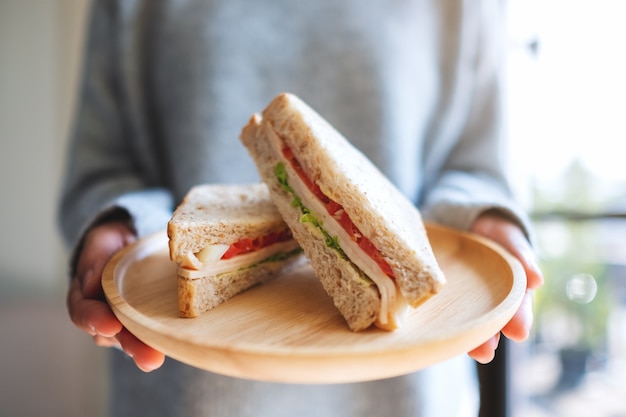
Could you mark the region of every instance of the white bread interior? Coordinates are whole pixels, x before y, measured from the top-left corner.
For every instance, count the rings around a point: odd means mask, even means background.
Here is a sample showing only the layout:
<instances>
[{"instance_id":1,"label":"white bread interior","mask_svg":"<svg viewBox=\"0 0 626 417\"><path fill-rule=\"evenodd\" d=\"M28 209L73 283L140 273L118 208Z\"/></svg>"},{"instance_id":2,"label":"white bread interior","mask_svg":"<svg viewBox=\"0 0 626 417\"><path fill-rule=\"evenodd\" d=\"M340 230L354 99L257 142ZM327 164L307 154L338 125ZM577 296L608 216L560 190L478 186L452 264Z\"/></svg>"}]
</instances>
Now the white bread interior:
<instances>
[{"instance_id":1,"label":"white bread interior","mask_svg":"<svg viewBox=\"0 0 626 417\"><path fill-rule=\"evenodd\" d=\"M334 250L327 248L321 239L314 239L299 221L300 213L291 206L292 196L281 188L274 175L274 166L285 159L267 143L272 130L289 146L312 180L320 186L324 193L342 206L359 229L383 255L394 272L398 284L403 295L413 307L418 306L440 290L445 280L432 251L419 211L371 162L316 112L293 94L280 94L268 105L261 115L254 115L242 132L241 139L255 161L262 179L268 186L275 203L300 244L311 261L316 273L353 330L361 329L361 324L356 325L345 315L354 314L347 306L354 302L353 310L365 309L364 305L372 303L374 287L360 284L363 280L355 278L349 267L330 259L338 259ZM359 294L346 295L345 286L359 289ZM358 322L365 322L365 317Z\"/></svg>"}]
</instances>

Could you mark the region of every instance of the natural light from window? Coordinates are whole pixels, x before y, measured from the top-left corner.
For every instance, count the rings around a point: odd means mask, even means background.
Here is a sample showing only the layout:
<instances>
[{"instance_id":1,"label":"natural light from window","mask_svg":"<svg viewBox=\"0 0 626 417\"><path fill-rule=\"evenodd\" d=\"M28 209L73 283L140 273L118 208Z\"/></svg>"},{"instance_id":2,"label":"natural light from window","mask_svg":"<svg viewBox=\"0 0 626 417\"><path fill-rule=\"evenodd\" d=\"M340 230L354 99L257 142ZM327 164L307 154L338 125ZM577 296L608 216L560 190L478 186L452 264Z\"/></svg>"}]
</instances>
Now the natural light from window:
<instances>
[{"instance_id":1,"label":"natural light from window","mask_svg":"<svg viewBox=\"0 0 626 417\"><path fill-rule=\"evenodd\" d=\"M559 175L572 160L579 158L590 171L601 179L626 181L626 168L624 146L626 138L626 2L621 0L514 0L509 2L509 23L512 45L509 66L511 124L511 135L520 160L529 161L525 168L531 176L537 179L550 179ZM536 42L536 54L528 48L531 42Z\"/></svg>"},{"instance_id":2,"label":"natural light from window","mask_svg":"<svg viewBox=\"0 0 626 417\"><path fill-rule=\"evenodd\" d=\"M518 417L605 417L626 416L626 403L623 397L626 375L626 48L626 0L510 0L508 4L509 44L508 71L508 97L511 168L514 187L531 213L536 227L536 242L546 282L536 294L534 335L518 351L510 366L514 381L513 416Z\"/></svg>"}]
</instances>

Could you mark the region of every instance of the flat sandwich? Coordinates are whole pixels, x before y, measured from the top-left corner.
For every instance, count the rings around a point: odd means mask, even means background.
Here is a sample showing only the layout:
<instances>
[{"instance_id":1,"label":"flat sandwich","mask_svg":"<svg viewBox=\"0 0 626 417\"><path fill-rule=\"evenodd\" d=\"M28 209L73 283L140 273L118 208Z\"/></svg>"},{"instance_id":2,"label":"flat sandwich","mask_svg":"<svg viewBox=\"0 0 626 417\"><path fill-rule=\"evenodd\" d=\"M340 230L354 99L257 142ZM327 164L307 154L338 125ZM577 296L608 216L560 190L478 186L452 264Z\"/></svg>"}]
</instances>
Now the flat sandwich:
<instances>
[{"instance_id":1,"label":"flat sandwich","mask_svg":"<svg viewBox=\"0 0 626 417\"><path fill-rule=\"evenodd\" d=\"M283 218L311 262L316 275L352 331L363 330L373 325L389 331L400 327L409 308L419 306L440 290L445 283L445 278L435 258L419 211L369 160L323 118L299 98L290 94L281 94L274 99L261 114L254 114L241 133L241 139L257 166L258 170Z\"/></svg>"},{"instance_id":2,"label":"flat sandwich","mask_svg":"<svg viewBox=\"0 0 626 417\"><path fill-rule=\"evenodd\" d=\"M177 264L177 284L179 312L181 317L195 317L229 299L253 285L268 281L289 268L303 261L302 251L271 200L266 186L260 183L241 185L199 185L192 188L177 208L168 224L170 258Z\"/></svg>"}]
</instances>

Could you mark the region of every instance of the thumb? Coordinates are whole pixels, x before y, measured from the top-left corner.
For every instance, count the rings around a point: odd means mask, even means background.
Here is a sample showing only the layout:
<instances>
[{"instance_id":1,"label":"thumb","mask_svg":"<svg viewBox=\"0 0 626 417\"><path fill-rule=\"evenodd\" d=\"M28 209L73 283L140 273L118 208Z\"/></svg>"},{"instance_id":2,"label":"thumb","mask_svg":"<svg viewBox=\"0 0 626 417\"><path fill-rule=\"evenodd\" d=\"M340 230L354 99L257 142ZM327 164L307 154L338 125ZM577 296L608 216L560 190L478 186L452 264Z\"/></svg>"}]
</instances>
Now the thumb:
<instances>
[{"instance_id":1,"label":"thumb","mask_svg":"<svg viewBox=\"0 0 626 417\"><path fill-rule=\"evenodd\" d=\"M119 222L112 222L97 226L88 232L85 238L82 249L77 261L76 272L76 277L80 284L84 296L88 298L95 298L100 296L102 292L101 285L101 276L105 265L112 256L114 254L135 239L134 235L125 223Z\"/></svg>"}]
</instances>

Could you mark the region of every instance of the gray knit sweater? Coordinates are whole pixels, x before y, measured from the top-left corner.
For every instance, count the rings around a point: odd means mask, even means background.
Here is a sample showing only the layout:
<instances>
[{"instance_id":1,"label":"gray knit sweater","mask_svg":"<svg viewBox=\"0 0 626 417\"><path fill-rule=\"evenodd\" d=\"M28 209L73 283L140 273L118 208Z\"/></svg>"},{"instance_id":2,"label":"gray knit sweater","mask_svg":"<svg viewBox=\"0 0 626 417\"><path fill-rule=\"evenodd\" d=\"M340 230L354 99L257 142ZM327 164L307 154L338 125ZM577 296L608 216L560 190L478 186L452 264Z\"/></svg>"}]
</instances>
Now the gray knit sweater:
<instances>
[{"instance_id":1,"label":"gray knit sweater","mask_svg":"<svg viewBox=\"0 0 626 417\"><path fill-rule=\"evenodd\" d=\"M140 236L165 228L173 209L192 185L209 182L234 183L258 181L255 167L237 137L252 113L260 111L276 94L287 90L300 96L333 124L362 151L406 194L420 206L426 219L466 230L480 211L496 206L525 225L526 220L512 201L504 175L502 150L500 58L502 42L500 1L320 0L303 2L283 0L103 0L94 2L85 57L84 77L59 213L63 232L69 246L75 248L88 226L110 210L128 211ZM115 351L112 361L112 414L118 416L410 416L453 416L457 407L466 408L475 386L471 365L463 357L414 375L383 381L333 386L297 386L243 381L196 370L169 359L163 368L148 375L135 370L132 362Z\"/></svg>"}]
</instances>

